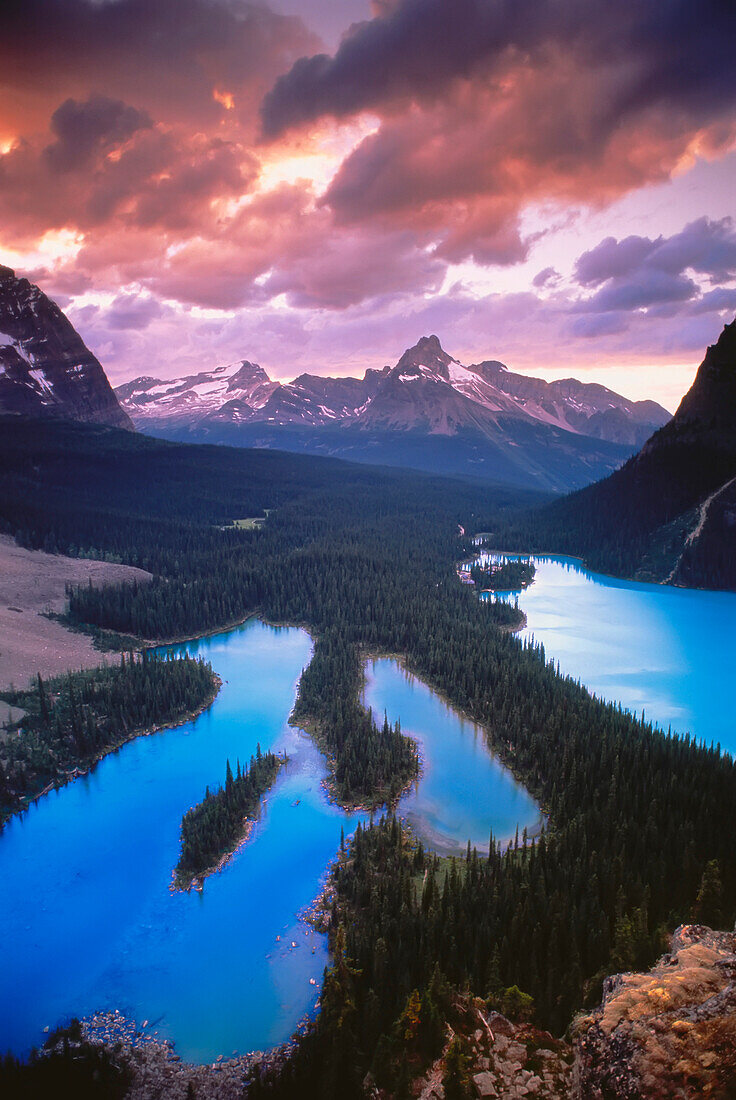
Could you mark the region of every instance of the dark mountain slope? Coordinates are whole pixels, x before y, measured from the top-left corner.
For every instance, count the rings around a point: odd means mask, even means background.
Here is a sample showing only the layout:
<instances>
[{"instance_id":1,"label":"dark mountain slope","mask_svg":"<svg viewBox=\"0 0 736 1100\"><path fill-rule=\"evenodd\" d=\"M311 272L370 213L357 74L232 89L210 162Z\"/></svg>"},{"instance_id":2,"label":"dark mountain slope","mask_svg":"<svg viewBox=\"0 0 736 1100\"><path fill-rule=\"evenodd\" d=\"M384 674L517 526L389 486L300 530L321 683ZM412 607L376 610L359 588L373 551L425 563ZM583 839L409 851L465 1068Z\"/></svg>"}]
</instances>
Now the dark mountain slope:
<instances>
[{"instance_id":1,"label":"dark mountain slope","mask_svg":"<svg viewBox=\"0 0 736 1100\"><path fill-rule=\"evenodd\" d=\"M340 423L317 425L294 421L287 424L258 421L234 424L219 420L214 416L189 432L171 424L146 429L163 439L195 442L204 441L248 448L274 448L284 451L338 458L349 461L410 469L428 473L477 479L544 493L561 493L588 483L623 462L631 450L612 443L594 440L559 429L511 418L497 424L494 440L478 429L464 428L451 435L429 433L421 428L397 430Z\"/></svg>"},{"instance_id":2,"label":"dark mountain slope","mask_svg":"<svg viewBox=\"0 0 736 1100\"><path fill-rule=\"evenodd\" d=\"M132 421L120 405L99 362L87 348L73 326L56 304L26 279L18 278L10 268L0 266L0 412L22 414L39 417L54 417L132 429Z\"/></svg>"},{"instance_id":3,"label":"dark mountain slope","mask_svg":"<svg viewBox=\"0 0 736 1100\"><path fill-rule=\"evenodd\" d=\"M236 519L257 516L305 495L344 487L358 501L363 493L404 493L410 501L425 492L470 501L477 512L491 500L500 507L530 507L546 498L540 493L525 494L505 486L478 485L399 470L373 468L315 456L303 456L276 451L173 443L125 431L61 421L47 421L42 434L34 431L35 421L21 416L0 416L0 530L18 537L24 545L59 552L92 556L108 553L124 561L146 562L153 572L171 539L186 546L199 540L218 543L251 537L232 529L225 539L221 528ZM195 568L183 548L177 568L183 571ZM131 547L145 544L148 550L141 558Z\"/></svg>"},{"instance_id":4,"label":"dark mountain slope","mask_svg":"<svg viewBox=\"0 0 736 1100\"><path fill-rule=\"evenodd\" d=\"M709 587L736 587L736 322L726 325L717 343L708 349L691 389L684 397L673 419L649 439L640 452L611 476L539 511L503 536L505 540L538 549L562 551L582 556L592 567L634 578Z\"/></svg>"}]
</instances>

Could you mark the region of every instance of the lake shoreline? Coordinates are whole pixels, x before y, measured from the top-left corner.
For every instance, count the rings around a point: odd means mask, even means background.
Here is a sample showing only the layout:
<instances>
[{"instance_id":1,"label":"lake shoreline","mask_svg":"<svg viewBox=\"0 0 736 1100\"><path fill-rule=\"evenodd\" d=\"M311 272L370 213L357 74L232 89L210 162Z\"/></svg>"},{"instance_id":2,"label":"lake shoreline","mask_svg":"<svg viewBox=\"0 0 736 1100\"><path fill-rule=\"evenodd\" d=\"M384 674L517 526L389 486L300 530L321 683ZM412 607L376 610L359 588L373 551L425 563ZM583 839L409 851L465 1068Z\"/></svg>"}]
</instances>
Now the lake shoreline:
<instances>
[{"instance_id":1,"label":"lake shoreline","mask_svg":"<svg viewBox=\"0 0 736 1100\"><path fill-rule=\"evenodd\" d=\"M31 796L24 797L22 805L4 815L0 815L0 833L6 823L17 815L25 812L29 807L54 790L59 790L71 783L89 774L107 757L117 752L127 744L140 738L179 728L194 720L211 707L220 692L223 681L213 669L213 686L201 704L173 721L131 731L123 737L98 752L85 767L77 767L53 780L41 791Z\"/></svg>"},{"instance_id":2,"label":"lake shoreline","mask_svg":"<svg viewBox=\"0 0 736 1100\"><path fill-rule=\"evenodd\" d=\"M81 1020L82 1037L86 1042L107 1050L114 1059L118 1059L132 1072L133 1080L126 1097L130 1100L149 1100L150 1096L186 1095L190 1084L199 1100L242 1100L243 1089L259 1071L281 1069L296 1051L298 1040L310 1027L308 1019L300 1021L293 1036L283 1043L264 1051L258 1050L228 1057L220 1055L212 1062L201 1063L185 1061L176 1052L174 1043L147 1029L117 1010L92 1013Z\"/></svg>"},{"instance_id":3,"label":"lake shoreline","mask_svg":"<svg viewBox=\"0 0 736 1100\"><path fill-rule=\"evenodd\" d=\"M541 558L551 560L558 560L562 559L577 563L591 575L608 579L612 581L622 581L643 585L650 584L663 589L670 589L674 591L688 591L719 594L735 591L725 588L717 589L700 586L671 583L667 578L659 579L650 576L646 578L621 574L609 573L591 566L586 559L578 555L558 551L532 551L510 550L482 548L480 553L501 554L523 557Z\"/></svg>"},{"instance_id":4,"label":"lake shoreline","mask_svg":"<svg viewBox=\"0 0 736 1100\"><path fill-rule=\"evenodd\" d=\"M524 780L519 777L510 762L500 753L494 750L489 733L485 725L468 711L451 700L442 689L436 686L426 677L412 667L404 655L393 653L385 653L375 650L365 650L366 656L363 664L364 686L361 698L365 706L365 690L367 686L366 667L369 661L385 660L394 661L404 673L412 677L458 717L474 726L482 735L485 748L490 758L500 764L511 774L515 783L530 795L539 811L539 819L527 832L529 840L538 837L549 828L550 822L549 813L540 802L536 794L528 788ZM465 847L459 845L458 854L465 854ZM407 792L413 784L409 784L402 794Z\"/></svg>"}]
</instances>

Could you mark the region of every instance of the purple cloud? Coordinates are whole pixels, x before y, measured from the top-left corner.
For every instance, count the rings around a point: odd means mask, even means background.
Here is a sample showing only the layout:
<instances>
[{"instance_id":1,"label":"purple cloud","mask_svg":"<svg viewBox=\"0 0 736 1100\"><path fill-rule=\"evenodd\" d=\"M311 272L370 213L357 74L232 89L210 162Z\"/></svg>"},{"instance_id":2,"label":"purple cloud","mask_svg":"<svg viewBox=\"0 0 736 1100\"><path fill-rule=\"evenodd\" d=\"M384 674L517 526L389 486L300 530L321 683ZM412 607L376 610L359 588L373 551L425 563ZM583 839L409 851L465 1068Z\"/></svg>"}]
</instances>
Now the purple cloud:
<instances>
[{"instance_id":1,"label":"purple cloud","mask_svg":"<svg viewBox=\"0 0 736 1100\"><path fill-rule=\"evenodd\" d=\"M631 236L622 240L617 240L613 237L607 237L592 249L585 252L578 258L575 267L575 277L582 286L598 285L609 279L628 275L639 267L649 257L656 246L656 242L637 236Z\"/></svg>"},{"instance_id":2,"label":"purple cloud","mask_svg":"<svg viewBox=\"0 0 736 1100\"><path fill-rule=\"evenodd\" d=\"M645 269L626 279L612 279L586 302L586 309L597 312L604 312L620 310L636 310L663 303L680 302L687 301L697 296L698 288L694 281L681 275L671 275L663 271Z\"/></svg>"},{"instance_id":3,"label":"purple cloud","mask_svg":"<svg viewBox=\"0 0 736 1100\"><path fill-rule=\"evenodd\" d=\"M558 283L561 277L559 272L553 266L548 266L538 272L532 280L532 285L536 288L543 288Z\"/></svg>"}]
</instances>

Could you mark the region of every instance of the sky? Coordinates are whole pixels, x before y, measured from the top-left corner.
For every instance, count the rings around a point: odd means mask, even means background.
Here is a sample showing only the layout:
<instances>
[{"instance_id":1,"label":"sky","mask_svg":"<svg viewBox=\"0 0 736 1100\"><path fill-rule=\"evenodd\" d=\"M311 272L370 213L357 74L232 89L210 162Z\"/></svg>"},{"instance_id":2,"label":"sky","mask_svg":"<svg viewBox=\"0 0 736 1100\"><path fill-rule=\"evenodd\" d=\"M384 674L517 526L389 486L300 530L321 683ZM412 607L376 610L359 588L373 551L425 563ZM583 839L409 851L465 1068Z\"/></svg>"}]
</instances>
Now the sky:
<instances>
[{"instance_id":1,"label":"sky","mask_svg":"<svg viewBox=\"0 0 736 1100\"><path fill-rule=\"evenodd\" d=\"M524 373L601 382L633 398L651 397L674 410L709 345L736 313L736 6L729 0L362 0L5 0L0 9L0 258L57 300L116 384L142 374L169 378L248 358L284 381L300 373L355 374L393 362L422 335L436 332L448 352L467 364L495 358Z\"/></svg>"}]
</instances>

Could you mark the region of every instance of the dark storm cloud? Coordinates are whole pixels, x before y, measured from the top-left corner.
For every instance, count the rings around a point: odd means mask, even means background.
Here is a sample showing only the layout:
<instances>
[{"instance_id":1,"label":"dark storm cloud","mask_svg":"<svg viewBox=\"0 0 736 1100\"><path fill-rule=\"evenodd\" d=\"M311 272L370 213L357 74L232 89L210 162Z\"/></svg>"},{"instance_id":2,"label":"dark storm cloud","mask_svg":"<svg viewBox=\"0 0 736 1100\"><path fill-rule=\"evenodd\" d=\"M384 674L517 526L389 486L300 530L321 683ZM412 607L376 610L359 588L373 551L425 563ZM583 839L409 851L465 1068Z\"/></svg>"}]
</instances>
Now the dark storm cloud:
<instances>
[{"instance_id":1,"label":"dark storm cloud","mask_svg":"<svg viewBox=\"0 0 736 1100\"><path fill-rule=\"evenodd\" d=\"M628 59L630 74L611 98L607 109L617 117L666 101L696 113L725 106L736 96L736 68L733 64L733 44L736 33L736 6L729 0L627 0L614 4L604 0L403 0L383 17L356 26L332 57L322 54L300 58L288 73L280 77L262 103L263 131L269 136L328 114L339 118L365 110L378 110L395 99L432 100L441 95L449 83L491 70L510 50L528 58L554 47L590 65Z\"/></svg>"},{"instance_id":2,"label":"dark storm cloud","mask_svg":"<svg viewBox=\"0 0 736 1100\"><path fill-rule=\"evenodd\" d=\"M407 0L387 9L387 15L359 25L343 41L334 57L323 54L300 58L288 73L280 77L263 102L262 115L265 134L272 137L289 127L313 120L325 114L341 117L376 107L397 98L434 99L447 83L459 77L470 77L476 67L515 43L527 48L546 26L549 4L532 0L505 0L493 3L482 0Z\"/></svg>"},{"instance_id":3,"label":"dark storm cloud","mask_svg":"<svg viewBox=\"0 0 736 1100\"><path fill-rule=\"evenodd\" d=\"M51 167L60 171L84 167L96 153L122 144L138 130L152 127L150 115L120 101L97 95L82 103L69 98L56 109L51 118L51 129L56 137L55 142L46 148L45 155Z\"/></svg>"},{"instance_id":4,"label":"dark storm cloud","mask_svg":"<svg viewBox=\"0 0 736 1100\"><path fill-rule=\"evenodd\" d=\"M715 0L626 0L616 5L604 0L407 0L381 9L384 14L352 28L333 57L321 54L302 57L273 86L260 107L264 137L272 139L295 127L309 130L324 117L342 119L367 110L378 116L379 125L346 157L323 197L340 226L371 223L385 229L410 228L433 239L438 256L452 263L472 259L481 264L511 264L526 258L530 242L522 233L521 211L533 202L604 204L648 183L666 180L687 158L721 156L735 140L736 69L730 53L736 34L736 4Z\"/></svg>"},{"instance_id":5,"label":"dark storm cloud","mask_svg":"<svg viewBox=\"0 0 736 1100\"><path fill-rule=\"evenodd\" d=\"M226 111L212 96L217 88L235 95L235 110L251 121L256 103L276 75L318 42L298 18L278 15L264 4L235 0L6 0L0 6L0 68L5 99L0 105L0 120L29 129L48 117L50 107L66 97L82 98L103 88L108 95L147 109L156 122L188 121L198 125L219 120Z\"/></svg>"}]
</instances>

